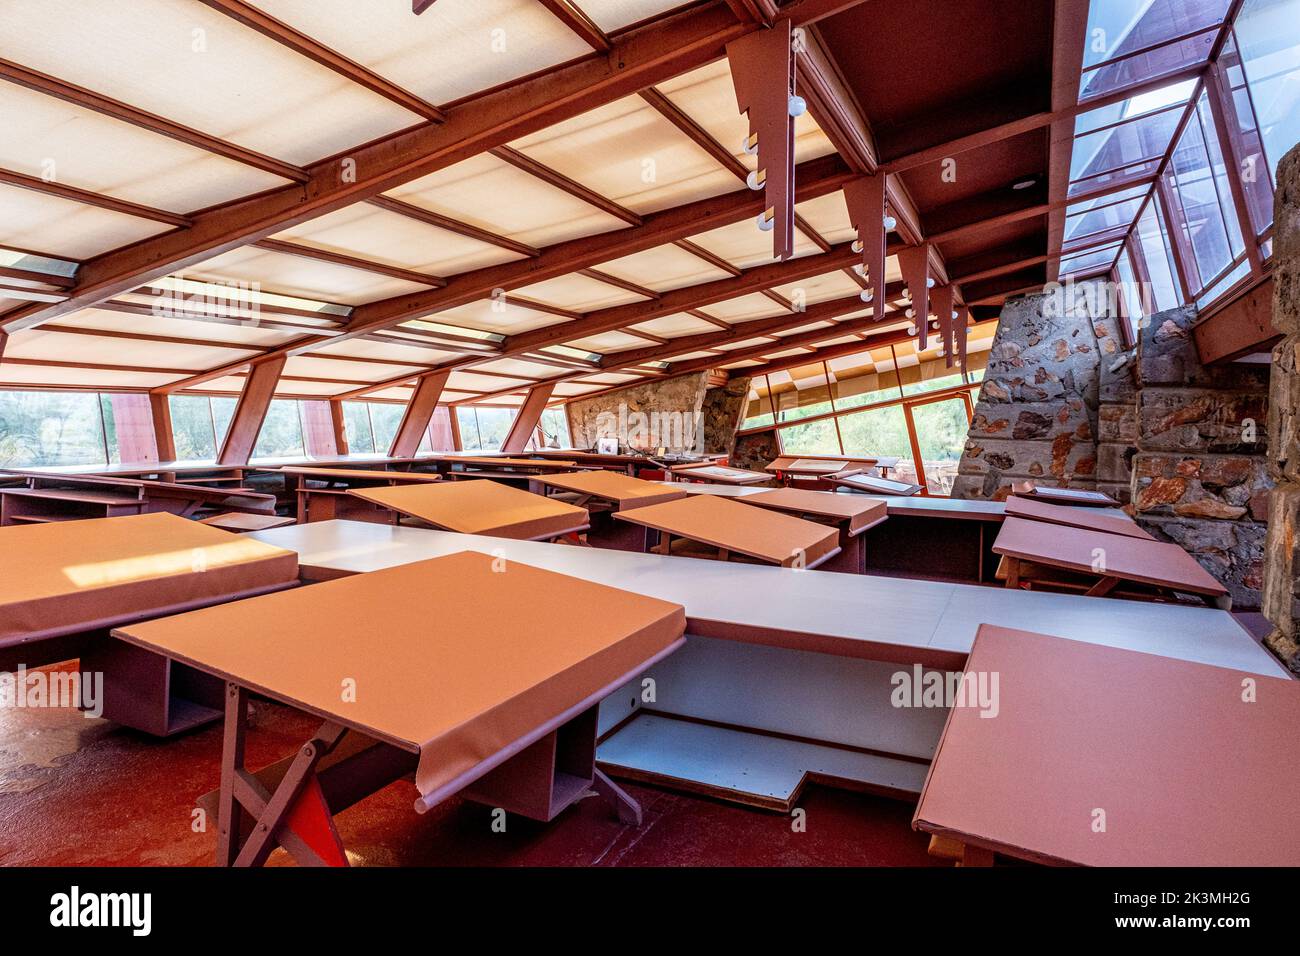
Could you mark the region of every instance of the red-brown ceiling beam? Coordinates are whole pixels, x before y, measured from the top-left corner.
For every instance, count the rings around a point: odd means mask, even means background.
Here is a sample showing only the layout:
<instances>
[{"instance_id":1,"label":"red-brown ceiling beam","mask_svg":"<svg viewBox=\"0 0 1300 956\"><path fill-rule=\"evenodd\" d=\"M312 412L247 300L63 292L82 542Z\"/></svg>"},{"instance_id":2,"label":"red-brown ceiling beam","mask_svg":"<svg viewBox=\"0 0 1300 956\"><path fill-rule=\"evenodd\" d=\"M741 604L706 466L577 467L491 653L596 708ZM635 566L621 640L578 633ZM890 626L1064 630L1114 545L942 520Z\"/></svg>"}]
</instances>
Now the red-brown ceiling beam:
<instances>
[{"instance_id":1,"label":"red-brown ceiling beam","mask_svg":"<svg viewBox=\"0 0 1300 956\"><path fill-rule=\"evenodd\" d=\"M149 398L152 425L159 461L175 461L177 455L169 399L167 395L150 393Z\"/></svg>"},{"instance_id":2,"label":"red-brown ceiling beam","mask_svg":"<svg viewBox=\"0 0 1300 956\"><path fill-rule=\"evenodd\" d=\"M575 4L567 0L538 0L541 4L571 31L595 50L602 53L609 51L612 45L609 38L590 17Z\"/></svg>"},{"instance_id":3,"label":"red-brown ceiling beam","mask_svg":"<svg viewBox=\"0 0 1300 956\"><path fill-rule=\"evenodd\" d=\"M51 303L64 301L67 297L67 293L55 291L35 289L31 287L9 283L0 283L0 298L10 298L32 302L44 302Z\"/></svg>"},{"instance_id":4,"label":"red-brown ceiling beam","mask_svg":"<svg viewBox=\"0 0 1300 956\"><path fill-rule=\"evenodd\" d=\"M1054 8L1052 81L1051 104L1054 113L1077 108L1090 0L1055 0ZM1054 121L1050 127L1048 182L1048 201L1054 206L1048 217L1048 255L1053 257L1047 264L1047 278L1050 283L1056 281L1059 275L1059 255L1063 238L1066 209L1062 204L1068 199L1070 173L1074 142L1075 118L1071 115Z\"/></svg>"},{"instance_id":5,"label":"red-brown ceiling beam","mask_svg":"<svg viewBox=\"0 0 1300 956\"><path fill-rule=\"evenodd\" d=\"M774 0L727 0L728 5L738 18L766 25L772 22L779 11L778 3Z\"/></svg>"},{"instance_id":6,"label":"red-brown ceiling beam","mask_svg":"<svg viewBox=\"0 0 1300 956\"><path fill-rule=\"evenodd\" d=\"M260 249L334 264L379 275L383 275L421 285L440 288L447 284L444 278L344 254L332 252L283 240L263 239L251 244Z\"/></svg>"},{"instance_id":7,"label":"red-brown ceiling beam","mask_svg":"<svg viewBox=\"0 0 1300 956\"><path fill-rule=\"evenodd\" d=\"M546 247L536 259L492 266L449 277L446 289L400 296L356 307L349 331L368 330L460 306L491 296L496 289L507 290L551 279L678 240L757 215L762 206L762 197L745 187L735 191L647 215L641 225L562 242ZM802 164L797 171L797 197L800 201L817 198L837 191L852 176L839 157L830 156Z\"/></svg>"},{"instance_id":8,"label":"red-brown ceiling beam","mask_svg":"<svg viewBox=\"0 0 1300 956\"><path fill-rule=\"evenodd\" d=\"M707 153L719 164L741 180L745 180L749 172L745 165L703 128L677 106L664 94L652 87L640 92L641 97L679 131Z\"/></svg>"},{"instance_id":9,"label":"red-brown ceiling beam","mask_svg":"<svg viewBox=\"0 0 1300 956\"><path fill-rule=\"evenodd\" d=\"M686 310L686 314L690 315L723 330L728 330L734 327L733 324L717 318L697 309ZM738 270L735 275L739 275L742 273Z\"/></svg>"},{"instance_id":10,"label":"red-brown ceiling beam","mask_svg":"<svg viewBox=\"0 0 1300 956\"><path fill-rule=\"evenodd\" d=\"M388 454L392 457L409 457L415 455L431 420L450 373L443 371L421 376L406 407Z\"/></svg>"},{"instance_id":11,"label":"red-brown ceiling beam","mask_svg":"<svg viewBox=\"0 0 1300 956\"><path fill-rule=\"evenodd\" d=\"M555 388L555 382L541 384L530 389L516 416L500 449L508 453L518 453L524 451Z\"/></svg>"},{"instance_id":12,"label":"red-brown ceiling beam","mask_svg":"<svg viewBox=\"0 0 1300 956\"><path fill-rule=\"evenodd\" d=\"M539 250L527 244L516 241L487 230L387 196L377 196L368 200L369 204L385 210L456 234L511 251L523 256L534 257L539 254Z\"/></svg>"},{"instance_id":13,"label":"red-brown ceiling beam","mask_svg":"<svg viewBox=\"0 0 1300 956\"><path fill-rule=\"evenodd\" d=\"M375 72L311 38L255 7L240 0L199 0L204 4L326 68L430 121L442 122L446 115L436 106L387 80Z\"/></svg>"},{"instance_id":14,"label":"red-brown ceiling beam","mask_svg":"<svg viewBox=\"0 0 1300 956\"><path fill-rule=\"evenodd\" d=\"M503 146L490 151L492 155L594 207L631 225L641 225L642 218L631 210L547 166L508 146Z\"/></svg>"},{"instance_id":15,"label":"red-brown ceiling beam","mask_svg":"<svg viewBox=\"0 0 1300 956\"><path fill-rule=\"evenodd\" d=\"M0 183L46 194L140 218L179 227L188 227L192 221L185 216L160 209L124 200L87 190L0 168Z\"/></svg>"},{"instance_id":16,"label":"red-brown ceiling beam","mask_svg":"<svg viewBox=\"0 0 1300 956\"><path fill-rule=\"evenodd\" d=\"M474 96L447 110L447 121L404 130L311 165L307 184L269 191L195 214L193 227L149 239L89 260L82 267L77 287L67 303L25 305L0 319L8 329L27 328L110 297L177 270L393 188L708 63L720 55L728 43L755 30L755 25L740 23L723 3L711 3L656 20L621 36L606 57L597 55ZM855 5L847 0L795 0L782 8L782 16L801 24Z\"/></svg>"},{"instance_id":17,"label":"red-brown ceiling beam","mask_svg":"<svg viewBox=\"0 0 1300 956\"><path fill-rule=\"evenodd\" d=\"M809 27L804 29L796 48L796 89L807 101L810 112L836 149L857 172L868 174L875 172L878 162L874 140L863 111L837 64L826 49L817 28Z\"/></svg>"},{"instance_id":18,"label":"red-brown ceiling beam","mask_svg":"<svg viewBox=\"0 0 1300 956\"><path fill-rule=\"evenodd\" d=\"M216 462L222 465L244 465L248 463L285 364L285 357L275 357L252 365L236 404L235 410Z\"/></svg>"},{"instance_id":19,"label":"red-brown ceiling beam","mask_svg":"<svg viewBox=\"0 0 1300 956\"><path fill-rule=\"evenodd\" d=\"M641 296L645 298L654 300L660 298L660 293L649 288L593 268L579 270L577 274L624 290Z\"/></svg>"},{"instance_id":20,"label":"red-brown ceiling beam","mask_svg":"<svg viewBox=\"0 0 1300 956\"><path fill-rule=\"evenodd\" d=\"M974 272L962 275L953 280L954 282L974 284L984 280L1008 274L1036 265L1047 263L1050 258L1046 255L1037 255L1020 258Z\"/></svg>"},{"instance_id":21,"label":"red-brown ceiling beam","mask_svg":"<svg viewBox=\"0 0 1300 956\"><path fill-rule=\"evenodd\" d=\"M306 183L310 175L301 168L244 148L120 102L86 89L0 58L0 78L167 137L299 183Z\"/></svg>"},{"instance_id":22,"label":"red-brown ceiling beam","mask_svg":"<svg viewBox=\"0 0 1300 956\"><path fill-rule=\"evenodd\" d=\"M12 266L0 266L0 276L27 282L34 282L64 290L71 288L75 284L73 277L34 270L24 269Z\"/></svg>"},{"instance_id":23,"label":"red-brown ceiling beam","mask_svg":"<svg viewBox=\"0 0 1300 956\"><path fill-rule=\"evenodd\" d=\"M740 275L742 270L730 262L689 240L683 239L677 241L673 244L696 257L708 263L722 272L735 276Z\"/></svg>"}]
</instances>

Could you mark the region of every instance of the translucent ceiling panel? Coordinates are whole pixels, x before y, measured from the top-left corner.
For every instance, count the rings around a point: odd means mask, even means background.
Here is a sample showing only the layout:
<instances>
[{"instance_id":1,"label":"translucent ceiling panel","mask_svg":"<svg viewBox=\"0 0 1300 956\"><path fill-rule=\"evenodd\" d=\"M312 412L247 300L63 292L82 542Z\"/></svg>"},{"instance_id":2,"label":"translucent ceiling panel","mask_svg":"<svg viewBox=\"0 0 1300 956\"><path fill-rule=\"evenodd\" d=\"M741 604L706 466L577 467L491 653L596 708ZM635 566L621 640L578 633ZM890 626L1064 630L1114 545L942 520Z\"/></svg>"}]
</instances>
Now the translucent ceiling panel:
<instances>
[{"instance_id":1,"label":"translucent ceiling panel","mask_svg":"<svg viewBox=\"0 0 1300 956\"><path fill-rule=\"evenodd\" d=\"M1214 37L1207 29L1223 20L1230 0L1091 0L1083 63L1084 69L1080 97L1084 99L1121 88L1137 80L1160 75L1190 64L1205 61Z\"/></svg>"},{"instance_id":2,"label":"translucent ceiling panel","mask_svg":"<svg viewBox=\"0 0 1300 956\"><path fill-rule=\"evenodd\" d=\"M677 313L637 324L631 328L640 329L656 336L668 338L721 331L718 326L692 315L684 313Z\"/></svg>"},{"instance_id":3,"label":"translucent ceiling panel","mask_svg":"<svg viewBox=\"0 0 1300 956\"><path fill-rule=\"evenodd\" d=\"M1060 266L1060 275L1076 274L1106 267L1115 260L1120 246L1116 243L1107 246L1068 257L1062 258Z\"/></svg>"},{"instance_id":4,"label":"translucent ceiling panel","mask_svg":"<svg viewBox=\"0 0 1300 956\"><path fill-rule=\"evenodd\" d=\"M1117 169L1071 182L1068 192L1069 197L1084 195L1110 188L1149 179L1154 176L1164 157L1157 157Z\"/></svg>"},{"instance_id":5,"label":"translucent ceiling panel","mask_svg":"<svg viewBox=\"0 0 1300 956\"><path fill-rule=\"evenodd\" d=\"M1088 209L1082 212L1077 212L1071 207L1068 212L1065 225L1065 239L1067 243L1072 240L1100 233L1117 226L1127 226L1132 223L1146 197L1144 186L1142 196L1115 204Z\"/></svg>"},{"instance_id":6,"label":"translucent ceiling panel","mask_svg":"<svg viewBox=\"0 0 1300 956\"><path fill-rule=\"evenodd\" d=\"M690 4L677 0L581 0L580 6L583 12L605 32L610 33Z\"/></svg>"},{"instance_id":7,"label":"translucent ceiling panel","mask_svg":"<svg viewBox=\"0 0 1300 956\"><path fill-rule=\"evenodd\" d=\"M483 300L436 313L438 321L449 325L505 334L516 334L568 321L564 317L530 308L511 300L508 295L500 300Z\"/></svg>"},{"instance_id":8,"label":"translucent ceiling panel","mask_svg":"<svg viewBox=\"0 0 1300 956\"><path fill-rule=\"evenodd\" d=\"M1198 81L1193 79L1168 85L1130 97L1124 100L1080 114L1075 121L1075 135L1081 135L1128 120L1134 119L1181 104L1186 105Z\"/></svg>"},{"instance_id":9,"label":"translucent ceiling panel","mask_svg":"<svg viewBox=\"0 0 1300 956\"><path fill-rule=\"evenodd\" d=\"M22 248L34 249L74 259L84 259L172 229L169 225L14 186L0 185L0 244Z\"/></svg>"},{"instance_id":10,"label":"translucent ceiling panel","mask_svg":"<svg viewBox=\"0 0 1300 956\"><path fill-rule=\"evenodd\" d=\"M598 267L600 271L633 283L662 292L686 286L727 278L730 274L711 264L705 259L675 245L665 245L601 263Z\"/></svg>"},{"instance_id":11,"label":"translucent ceiling panel","mask_svg":"<svg viewBox=\"0 0 1300 956\"><path fill-rule=\"evenodd\" d=\"M192 267L186 273L186 277L261 285L287 295L339 302L351 305L414 292L427 291L428 287L327 262L267 251L247 246L223 254Z\"/></svg>"},{"instance_id":12,"label":"translucent ceiling panel","mask_svg":"<svg viewBox=\"0 0 1300 956\"><path fill-rule=\"evenodd\" d=\"M1116 192L1083 201L1073 204L1069 207L1068 214L1073 215L1103 206L1126 201L1134 198L1145 197L1150 190L1150 186L1146 184L1139 184Z\"/></svg>"},{"instance_id":13,"label":"translucent ceiling panel","mask_svg":"<svg viewBox=\"0 0 1300 956\"><path fill-rule=\"evenodd\" d=\"M533 301L576 312L586 312L615 306L648 301L646 297L594 278L573 273L515 289L510 293Z\"/></svg>"}]
</instances>

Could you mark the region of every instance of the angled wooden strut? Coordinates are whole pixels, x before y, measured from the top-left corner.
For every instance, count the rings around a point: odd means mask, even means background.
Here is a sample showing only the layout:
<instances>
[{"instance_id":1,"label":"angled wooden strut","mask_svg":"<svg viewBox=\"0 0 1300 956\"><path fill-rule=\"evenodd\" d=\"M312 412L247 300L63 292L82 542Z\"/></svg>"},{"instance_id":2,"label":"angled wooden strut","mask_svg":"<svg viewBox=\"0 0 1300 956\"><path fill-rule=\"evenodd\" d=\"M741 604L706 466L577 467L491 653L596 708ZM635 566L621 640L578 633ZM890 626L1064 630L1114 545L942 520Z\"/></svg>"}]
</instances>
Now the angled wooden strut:
<instances>
[{"instance_id":1,"label":"angled wooden strut","mask_svg":"<svg viewBox=\"0 0 1300 956\"><path fill-rule=\"evenodd\" d=\"M917 350L924 350L927 346L928 337L929 293L928 283L929 275L928 265L930 245L928 242L900 250L898 257L904 281L911 294L911 302L917 334Z\"/></svg>"},{"instance_id":2,"label":"angled wooden strut","mask_svg":"<svg viewBox=\"0 0 1300 956\"><path fill-rule=\"evenodd\" d=\"M934 309L938 319L939 333L945 357L946 367L952 368L955 360L954 355L954 291L951 285L943 285L932 290L931 298L933 299Z\"/></svg>"},{"instance_id":3,"label":"angled wooden strut","mask_svg":"<svg viewBox=\"0 0 1300 956\"><path fill-rule=\"evenodd\" d=\"M773 221L773 256L784 261L793 256L794 232L794 123L790 113L790 101L794 91L794 63L790 20L783 20L767 30L761 30L727 44L726 49L739 111L748 115L751 142L757 137L758 172L766 200L765 215L770 211Z\"/></svg>"},{"instance_id":4,"label":"angled wooden strut","mask_svg":"<svg viewBox=\"0 0 1300 956\"><path fill-rule=\"evenodd\" d=\"M886 232L884 224L887 182L884 172L858 178L844 185L843 191L851 223L862 246L862 263L870 283L873 317L877 320L883 319L886 309Z\"/></svg>"}]
</instances>

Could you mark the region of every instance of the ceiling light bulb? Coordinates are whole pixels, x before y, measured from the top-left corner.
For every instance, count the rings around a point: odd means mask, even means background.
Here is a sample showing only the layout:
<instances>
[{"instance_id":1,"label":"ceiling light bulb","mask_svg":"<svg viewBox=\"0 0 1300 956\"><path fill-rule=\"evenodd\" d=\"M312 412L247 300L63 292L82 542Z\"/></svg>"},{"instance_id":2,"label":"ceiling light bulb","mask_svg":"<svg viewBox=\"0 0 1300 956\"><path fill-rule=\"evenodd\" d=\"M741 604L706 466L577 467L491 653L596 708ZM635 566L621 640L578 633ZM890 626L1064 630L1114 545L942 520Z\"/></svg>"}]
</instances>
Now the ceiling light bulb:
<instances>
[{"instance_id":1,"label":"ceiling light bulb","mask_svg":"<svg viewBox=\"0 0 1300 956\"><path fill-rule=\"evenodd\" d=\"M752 137L747 137L743 142L742 148L745 154L750 155L757 155L758 149L757 136Z\"/></svg>"},{"instance_id":2,"label":"ceiling light bulb","mask_svg":"<svg viewBox=\"0 0 1300 956\"><path fill-rule=\"evenodd\" d=\"M749 189L757 191L762 188L763 184L760 180L759 175L760 177L759 171L755 170L748 173L746 179L746 183Z\"/></svg>"},{"instance_id":3,"label":"ceiling light bulb","mask_svg":"<svg viewBox=\"0 0 1300 956\"><path fill-rule=\"evenodd\" d=\"M866 268L861 264L854 264L852 267L853 271L859 276L864 278L866 275Z\"/></svg>"},{"instance_id":4,"label":"ceiling light bulb","mask_svg":"<svg viewBox=\"0 0 1300 956\"><path fill-rule=\"evenodd\" d=\"M759 214L756 221L759 229L764 232L771 231L774 227L774 219L767 216L766 212Z\"/></svg>"},{"instance_id":5,"label":"ceiling light bulb","mask_svg":"<svg viewBox=\"0 0 1300 956\"><path fill-rule=\"evenodd\" d=\"M871 302L873 297L873 291L869 289L863 289L859 294L860 299L865 303Z\"/></svg>"},{"instance_id":6,"label":"ceiling light bulb","mask_svg":"<svg viewBox=\"0 0 1300 956\"><path fill-rule=\"evenodd\" d=\"M959 313L954 309L951 314L951 319L955 320L959 319Z\"/></svg>"},{"instance_id":7,"label":"ceiling light bulb","mask_svg":"<svg viewBox=\"0 0 1300 956\"><path fill-rule=\"evenodd\" d=\"M907 328L907 333L909 337L913 337L917 335L918 330L916 325L909 325Z\"/></svg>"},{"instance_id":8,"label":"ceiling light bulb","mask_svg":"<svg viewBox=\"0 0 1300 956\"><path fill-rule=\"evenodd\" d=\"M886 231L893 231L897 226L897 219L891 215L885 215L883 219L883 226Z\"/></svg>"},{"instance_id":9,"label":"ceiling light bulb","mask_svg":"<svg viewBox=\"0 0 1300 956\"><path fill-rule=\"evenodd\" d=\"M932 321L930 324L930 328L934 331L939 331L939 323L936 321Z\"/></svg>"},{"instance_id":10,"label":"ceiling light bulb","mask_svg":"<svg viewBox=\"0 0 1300 956\"><path fill-rule=\"evenodd\" d=\"M927 289L931 289L935 287L935 280L929 276L926 281L926 285Z\"/></svg>"},{"instance_id":11,"label":"ceiling light bulb","mask_svg":"<svg viewBox=\"0 0 1300 956\"><path fill-rule=\"evenodd\" d=\"M905 312L905 316L908 318L915 318L915 312L913 308L908 308Z\"/></svg>"},{"instance_id":12,"label":"ceiling light bulb","mask_svg":"<svg viewBox=\"0 0 1300 956\"><path fill-rule=\"evenodd\" d=\"M862 242L859 240L854 240L851 245L852 252L860 254L862 252L864 247Z\"/></svg>"},{"instance_id":13,"label":"ceiling light bulb","mask_svg":"<svg viewBox=\"0 0 1300 956\"><path fill-rule=\"evenodd\" d=\"M791 117L798 117L803 115L807 109L806 101L801 96L795 95L791 95L788 99L788 112Z\"/></svg>"}]
</instances>

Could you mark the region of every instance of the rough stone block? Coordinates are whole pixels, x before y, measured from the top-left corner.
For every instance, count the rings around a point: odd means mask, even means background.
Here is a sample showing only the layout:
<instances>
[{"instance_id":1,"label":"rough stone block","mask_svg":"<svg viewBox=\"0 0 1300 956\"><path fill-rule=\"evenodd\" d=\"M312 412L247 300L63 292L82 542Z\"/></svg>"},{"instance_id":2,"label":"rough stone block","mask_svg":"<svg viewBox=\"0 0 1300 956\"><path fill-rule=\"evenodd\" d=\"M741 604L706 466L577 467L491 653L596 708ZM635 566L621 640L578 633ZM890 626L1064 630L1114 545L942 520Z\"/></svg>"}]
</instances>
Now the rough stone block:
<instances>
[{"instance_id":1,"label":"rough stone block","mask_svg":"<svg viewBox=\"0 0 1300 956\"><path fill-rule=\"evenodd\" d=\"M1204 568L1227 588L1232 598L1234 610L1256 610L1262 605L1266 525L1245 521L1230 522L1180 517L1139 517L1139 523L1157 538L1175 543L1191 554Z\"/></svg>"},{"instance_id":2,"label":"rough stone block","mask_svg":"<svg viewBox=\"0 0 1300 956\"><path fill-rule=\"evenodd\" d=\"M1192 518L1234 521L1240 519L1266 521L1269 511L1269 494L1273 485L1264 460L1257 456L1229 456L1219 455L1189 456L1140 452L1132 458L1132 499L1137 513L1144 515L1174 515Z\"/></svg>"},{"instance_id":3,"label":"rough stone block","mask_svg":"<svg viewBox=\"0 0 1300 956\"><path fill-rule=\"evenodd\" d=\"M1300 581L1296 580L1300 568L1300 535L1296 534L1300 526L1300 484L1287 482L1272 489L1270 505L1270 520L1264 547L1266 557L1263 593L1263 611L1275 628L1292 641L1300 639L1300 629L1296 626L1300 617Z\"/></svg>"},{"instance_id":4,"label":"rough stone block","mask_svg":"<svg viewBox=\"0 0 1300 956\"><path fill-rule=\"evenodd\" d=\"M1243 392L1189 388L1144 388L1138 397L1139 445L1143 450L1171 450L1217 452L1239 452L1262 455L1267 449L1268 428L1267 397L1263 392Z\"/></svg>"}]
</instances>

